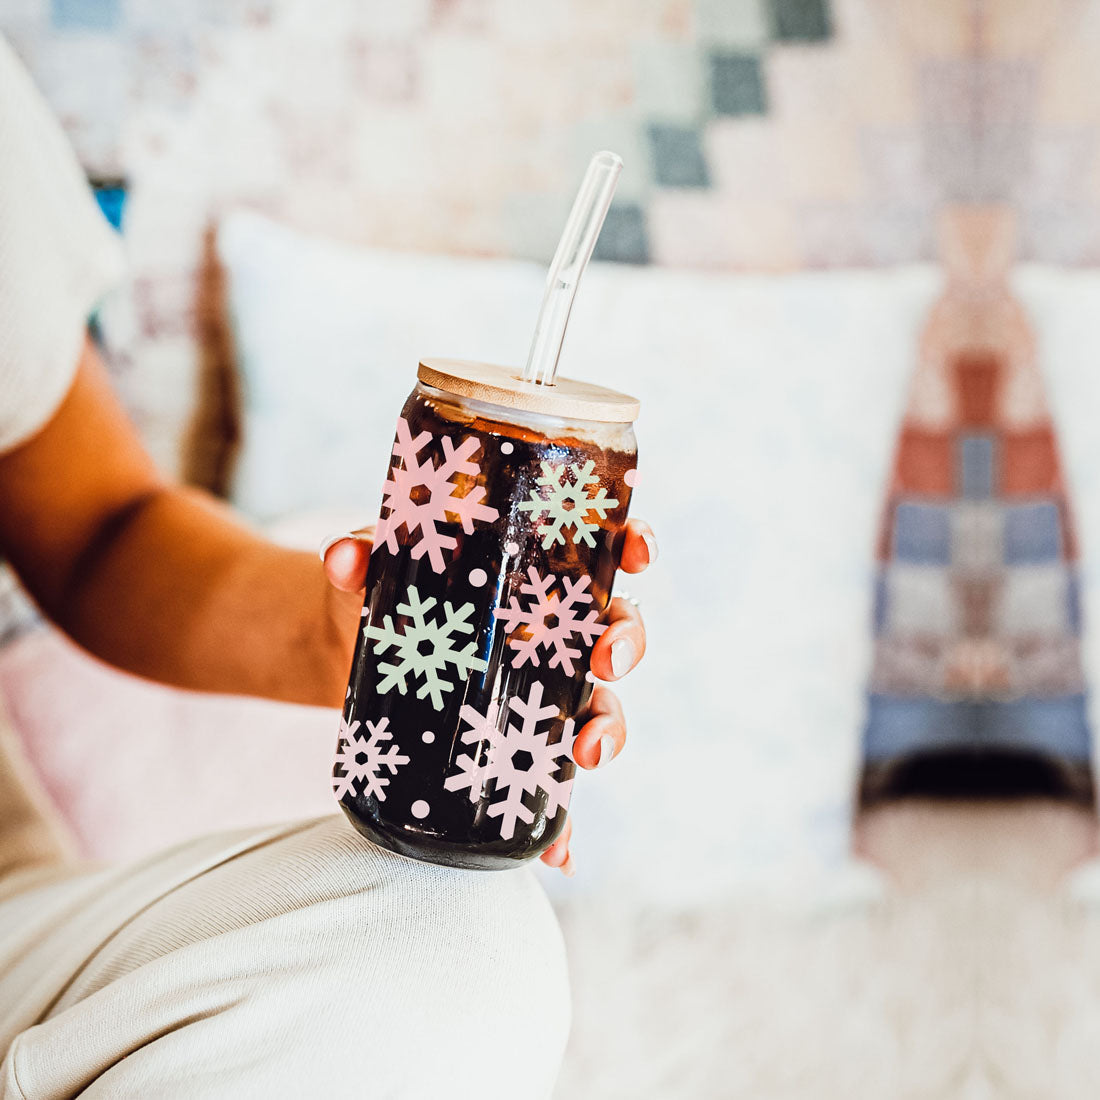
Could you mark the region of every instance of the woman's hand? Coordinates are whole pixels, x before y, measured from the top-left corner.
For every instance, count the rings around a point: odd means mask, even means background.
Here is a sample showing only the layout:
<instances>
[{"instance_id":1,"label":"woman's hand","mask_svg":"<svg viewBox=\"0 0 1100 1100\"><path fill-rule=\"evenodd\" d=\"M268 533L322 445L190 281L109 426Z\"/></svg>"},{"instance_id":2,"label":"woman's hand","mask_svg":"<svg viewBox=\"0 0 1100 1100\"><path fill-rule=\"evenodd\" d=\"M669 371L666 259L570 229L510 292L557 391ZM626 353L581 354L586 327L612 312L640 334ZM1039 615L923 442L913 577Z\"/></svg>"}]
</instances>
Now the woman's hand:
<instances>
[{"instance_id":1,"label":"woman's hand","mask_svg":"<svg viewBox=\"0 0 1100 1100\"><path fill-rule=\"evenodd\" d=\"M615 598L610 605L608 627L599 637L592 650L590 668L600 681L617 681L631 671L644 655L646 644L645 630L639 610L625 599ZM613 690L601 684L596 686L582 715L583 725L574 745L573 756L579 766L589 770L604 766L620 753L626 740L626 725L621 705ZM374 532L368 529L329 540L321 547L321 555L329 581L340 593L357 594L353 612L357 622ZM620 567L623 572L634 574L642 572L657 558L657 544L650 525L638 520L628 520ZM543 862L570 876L573 872L573 859L570 851L571 823L568 819L561 835L541 856ZM335 611L340 621L348 616L352 603L341 599Z\"/></svg>"}]
</instances>

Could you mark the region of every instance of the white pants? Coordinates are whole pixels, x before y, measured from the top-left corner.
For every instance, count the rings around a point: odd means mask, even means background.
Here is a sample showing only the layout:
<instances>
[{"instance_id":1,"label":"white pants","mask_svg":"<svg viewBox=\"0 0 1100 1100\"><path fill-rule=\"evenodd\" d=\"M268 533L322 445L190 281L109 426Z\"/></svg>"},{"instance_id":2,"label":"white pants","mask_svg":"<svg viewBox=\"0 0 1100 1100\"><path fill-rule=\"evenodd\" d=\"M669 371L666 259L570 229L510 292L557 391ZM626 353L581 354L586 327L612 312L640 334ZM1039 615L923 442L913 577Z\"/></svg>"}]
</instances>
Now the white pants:
<instances>
[{"instance_id":1,"label":"white pants","mask_svg":"<svg viewBox=\"0 0 1100 1100\"><path fill-rule=\"evenodd\" d=\"M550 1095L568 1031L568 990L560 931L544 894L529 870L478 874L424 865L394 856L362 840L339 814L298 824L201 838L129 867L86 870L55 861L10 870L0 883L0 1100L48 1100L75 1096L121 1100L280 1097L463 1098L517 1100Z\"/></svg>"}]
</instances>

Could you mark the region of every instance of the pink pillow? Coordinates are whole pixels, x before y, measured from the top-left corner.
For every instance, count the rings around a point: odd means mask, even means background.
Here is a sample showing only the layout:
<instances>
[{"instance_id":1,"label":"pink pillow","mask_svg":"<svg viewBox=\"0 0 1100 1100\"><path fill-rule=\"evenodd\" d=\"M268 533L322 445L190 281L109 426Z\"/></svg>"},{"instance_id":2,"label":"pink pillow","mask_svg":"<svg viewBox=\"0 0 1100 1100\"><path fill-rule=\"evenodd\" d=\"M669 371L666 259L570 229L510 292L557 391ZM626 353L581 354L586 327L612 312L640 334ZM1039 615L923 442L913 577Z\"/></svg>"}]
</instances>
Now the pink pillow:
<instances>
[{"instance_id":1,"label":"pink pillow","mask_svg":"<svg viewBox=\"0 0 1100 1100\"><path fill-rule=\"evenodd\" d=\"M337 712L236 697L203 695L166 688L114 670L85 654L55 629L48 627L29 633L0 651L0 693L30 758L88 856L106 859L138 856L204 832L315 815L336 810L329 777L338 723Z\"/></svg>"}]
</instances>

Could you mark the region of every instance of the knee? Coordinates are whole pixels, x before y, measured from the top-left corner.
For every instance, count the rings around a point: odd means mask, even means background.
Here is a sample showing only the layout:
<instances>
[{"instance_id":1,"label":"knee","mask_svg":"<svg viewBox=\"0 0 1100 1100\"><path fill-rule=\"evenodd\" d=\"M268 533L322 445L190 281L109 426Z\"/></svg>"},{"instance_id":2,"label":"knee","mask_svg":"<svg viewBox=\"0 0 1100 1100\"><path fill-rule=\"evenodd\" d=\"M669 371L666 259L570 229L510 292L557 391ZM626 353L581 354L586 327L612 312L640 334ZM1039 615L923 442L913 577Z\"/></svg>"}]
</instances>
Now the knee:
<instances>
[{"instance_id":1,"label":"knee","mask_svg":"<svg viewBox=\"0 0 1100 1100\"><path fill-rule=\"evenodd\" d=\"M461 999L472 1009L480 999L505 1011L520 1011L523 1002L539 1001L544 1012L568 1013L568 989L564 947L558 921L538 880L528 867L502 872L469 872L416 862L380 849L345 829L341 835L330 834L334 849L339 848L339 874L344 884L349 910L355 912L355 920L339 924L350 941L344 948L373 973L392 968L405 984L418 986L426 999L433 989L437 997Z\"/></svg>"},{"instance_id":2,"label":"knee","mask_svg":"<svg viewBox=\"0 0 1100 1100\"><path fill-rule=\"evenodd\" d=\"M317 929L311 981L344 1005L338 1024L340 1057L346 1061L363 1056L377 1094L411 1096L539 1096L551 1090L568 1034L570 1010L565 952L559 925L542 888L529 868L502 872L465 872L416 863L370 845L340 824L324 828L319 841L329 850L323 874L329 883L328 900L318 903L311 918ZM334 1039L332 1015L325 1012L327 1043ZM333 875L342 886L332 898Z\"/></svg>"}]
</instances>

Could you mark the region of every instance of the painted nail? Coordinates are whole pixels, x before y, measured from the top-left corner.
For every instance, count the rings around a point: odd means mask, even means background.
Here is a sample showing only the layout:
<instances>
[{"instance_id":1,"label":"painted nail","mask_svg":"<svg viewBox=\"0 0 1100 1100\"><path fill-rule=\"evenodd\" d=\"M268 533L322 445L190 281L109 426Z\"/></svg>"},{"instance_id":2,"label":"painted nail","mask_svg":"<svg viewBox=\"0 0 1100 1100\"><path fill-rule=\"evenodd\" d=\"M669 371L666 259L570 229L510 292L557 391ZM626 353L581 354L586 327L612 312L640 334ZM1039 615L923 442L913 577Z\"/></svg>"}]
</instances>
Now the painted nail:
<instances>
[{"instance_id":1,"label":"painted nail","mask_svg":"<svg viewBox=\"0 0 1100 1100\"><path fill-rule=\"evenodd\" d=\"M615 752L615 742L613 737L609 734L605 734L600 737L599 746L599 755L597 761L597 768L609 763L614 758Z\"/></svg>"},{"instance_id":2,"label":"painted nail","mask_svg":"<svg viewBox=\"0 0 1100 1100\"><path fill-rule=\"evenodd\" d=\"M652 533L647 532L642 535L642 539L647 549L649 563L651 564L656 562L658 558L658 546L655 537Z\"/></svg>"},{"instance_id":3,"label":"painted nail","mask_svg":"<svg viewBox=\"0 0 1100 1100\"><path fill-rule=\"evenodd\" d=\"M561 872L567 877L573 877L575 874L575 867L572 855L570 852L560 868Z\"/></svg>"},{"instance_id":4,"label":"painted nail","mask_svg":"<svg viewBox=\"0 0 1100 1100\"><path fill-rule=\"evenodd\" d=\"M328 537L322 541L318 551L320 559L323 563L328 550L337 542L347 539L351 539L357 537L351 532L345 532Z\"/></svg>"},{"instance_id":5,"label":"painted nail","mask_svg":"<svg viewBox=\"0 0 1100 1100\"><path fill-rule=\"evenodd\" d=\"M635 646L629 638L620 638L611 645L611 660L612 672L616 679L620 678L630 671L633 666L635 658Z\"/></svg>"}]
</instances>

